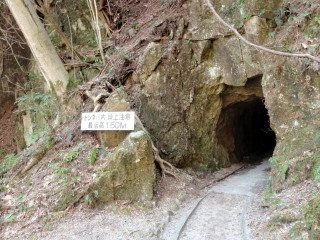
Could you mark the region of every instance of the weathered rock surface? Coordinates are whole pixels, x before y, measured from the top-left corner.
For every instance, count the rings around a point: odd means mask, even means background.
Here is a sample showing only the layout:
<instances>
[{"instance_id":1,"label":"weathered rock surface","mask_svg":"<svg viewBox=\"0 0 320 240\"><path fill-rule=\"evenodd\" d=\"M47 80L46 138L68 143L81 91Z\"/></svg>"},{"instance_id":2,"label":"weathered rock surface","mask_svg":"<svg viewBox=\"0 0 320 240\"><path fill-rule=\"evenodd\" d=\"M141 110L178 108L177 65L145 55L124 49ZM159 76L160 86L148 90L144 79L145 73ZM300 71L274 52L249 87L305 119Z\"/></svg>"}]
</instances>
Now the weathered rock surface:
<instances>
[{"instance_id":1,"label":"weathered rock surface","mask_svg":"<svg viewBox=\"0 0 320 240\"><path fill-rule=\"evenodd\" d=\"M190 165L205 170L211 170L230 165L230 161L227 151L219 142L215 133L222 108L227 105L227 101L245 101L253 97L262 97L262 91L259 79L262 74L262 67L258 53L250 49L233 36L226 39L206 40L207 36L203 36L204 41L174 41L164 46L167 57L161 61L157 68L146 77L143 71L137 69L137 75L144 84L140 97L142 104L142 118L146 126L156 138L162 149L173 162L179 165ZM246 89L248 79L252 79L258 84L251 88L251 82ZM236 93L226 94L232 87L237 87ZM158 62L158 57L150 58L149 62ZM229 96L235 96L232 100ZM150 50L147 49L145 54Z\"/></svg>"},{"instance_id":2,"label":"weathered rock surface","mask_svg":"<svg viewBox=\"0 0 320 240\"><path fill-rule=\"evenodd\" d=\"M162 57L161 46L162 45L151 42L146 48L143 55L141 57L139 61L139 64L137 68L137 71L145 77L149 76L155 69L161 60Z\"/></svg>"},{"instance_id":3,"label":"weathered rock surface","mask_svg":"<svg viewBox=\"0 0 320 240\"><path fill-rule=\"evenodd\" d=\"M120 88L113 92L113 93L106 101L104 105L102 107L100 111L105 112L113 112L126 111L130 111L130 104L127 100L127 96L123 89L121 88ZM106 147L111 148L117 147L128 135L130 131L97 131L97 136L101 144Z\"/></svg>"},{"instance_id":4,"label":"weathered rock surface","mask_svg":"<svg viewBox=\"0 0 320 240\"><path fill-rule=\"evenodd\" d=\"M266 40L269 27L268 26L265 18L261 18L257 16L253 16L246 21L244 25L246 36L246 37L248 40L260 45L264 43Z\"/></svg>"},{"instance_id":5,"label":"weathered rock surface","mask_svg":"<svg viewBox=\"0 0 320 240\"><path fill-rule=\"evenodd\" d=\"M161 42L162 58L159 63L160 54L149 54L150 48L146 50L145 55L149 56L148 62L155 63L148 73L138 68L136 74L142 83L139 97L142 103L141 118L147 128L155 138L158 146L170 161L180 166L191 166L205 170L213 170L228 165L232 162L252 158L250 151L255 153L256 143L245 136L244 128L253 129L255 124L261 120L256 117L270 115L270 124L269 129L262 127L265 132L275 131L277 144L274 153L276 163L272 172L277 186L282 187L302 180L310 176L313 164L313 151L304 153L307 149L317 149L319 145L319 120L315 116L319 115L319 73L309 68L299 59L278 56L259 51L246 45L218 22L209 10L204 1L187 1L184 6L189 12L184 21L183 39L176 35L173 41ZM291 46L292 32L281 29L283 38L276 41L269 37L275 15L282 1L250 1L235 1L214 2L215 9L228 22L240 30L243 25L245 37L254 43L269 46ZM287 169L286 175L281 177L282 169ZM249 123L246 118L256 119ZM258 105L262 108L266 107L267 110L261 110ZM302 168L309 161L308 167ZM286 161L289 155L293 158ZM301 155L296 159L292 156Z\"/></svg>"},{"instance_id":6,"label":"weathered rock surface","mask_svg":"<svg viewBox=\"0 0 320 240\"><path fill-rule=\"evenodd\" d=\"M97 193L95 197L98 203L103 203L115 200L148 201L152 199L153 195L153 189L155 181L155 168L153 154L150 140L148 135L143 131L131 132L127 137L115 150L103 169L101 173L99 173L95 180L93 188Z\"/></svg>"},{"instance_id":7,"label":"weathered rock surface","mask_svg":"<svg viewBox=\"0 0 320 240\"><path fill-rule=\"evenodd\" d=\"M266 104L269 111L271 126L275 130L277 137L277 144L272 161L272 185L274 190L278 191L296 183L300 182L312 176L312 170L317 158L317 150L320 142L319 133L320 119L319 121L320 109L320 77L319 72L308 70L304 70L303 64L297 64L298 59L284 59L276 57L269 57L268 61L276 65L266 65L266 72L263 78L263 88ZM276 66L276 71L273 67Z\"/></svg>"}]
</instances>

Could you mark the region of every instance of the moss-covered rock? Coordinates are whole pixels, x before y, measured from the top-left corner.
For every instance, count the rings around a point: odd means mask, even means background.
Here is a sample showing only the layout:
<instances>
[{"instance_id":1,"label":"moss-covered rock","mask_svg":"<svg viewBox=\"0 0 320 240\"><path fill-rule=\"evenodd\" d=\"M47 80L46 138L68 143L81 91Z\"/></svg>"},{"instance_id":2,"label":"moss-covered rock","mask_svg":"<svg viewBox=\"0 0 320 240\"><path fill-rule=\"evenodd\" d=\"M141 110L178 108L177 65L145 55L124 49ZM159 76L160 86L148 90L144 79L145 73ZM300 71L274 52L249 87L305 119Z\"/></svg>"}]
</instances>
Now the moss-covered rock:
<instances>
[{"instance_id":1,"label":"moss-covered rock","mask_svg":"<svg viewBox=\"0 0 320 240\"><path fill-rule=\"evenodd\" d=\"M263 0L246 0L242 2L245 2L243 10L251 15L253 15L260 16L265 18L272 19L274 16L275 11L278 9L282 1L274 0L267 1Z\"/></svg>"},{"instance_id":2,"label":"moss-covered rock","mask_svg":"<svg viewBox=\"0 0 320 240\"><path fill-rule=\"evenodd\" d=\"M166 57L158 66L143 82L143 87L139 96L142 103L141 117L148 130L154 135L161 149L172 162L181 166L191 166L209 171L230 165L228 155L223 147L218 142L215 132L222 107L229 101L245 101L252 95L262 97L261 85L257 86L247 82L248 78L253 78L262 74L262 67L259 61L260 57L256 51L252 51L235 37L225 39L197 41L178 41L172 42L165 46ZM233 99L221 96L229 87L235 87L235 91L229 94Z\"/></svg>"},{"instance_id":3,"label":"moss-covered rock","mask_svg":"<svg viewBox=\"0 0 320 240\"><path fill-rule=\"evenodd\" d=\"M155 181L155 167L151 143L148 135L143 131L131 132L126 139L117 147L101 172L97 177L93 186L94 197L98 204L116 200L147 201L152 199L153 195L153 189Z\"/></svg>"},{"instance_id":4,"label":"moss-covered rock","mask_svg":"<svg viewBox=\"0 0 320 240\"><path fill-rule=\"evenodd\" d=\"M262 81L265 99L265 103L268 109L272 127L275 131L277 136L277 145L274 152L274 157L280 161L272 162L272 184L273 190L278 191L293 185L311 177L312 169L315 162L315 156L320 142L316 136L320 134L320 123L318 118L320 102L320 86L317 80L320 76L317 72L310 70L307 71L303 70L304 66L296 63L300 60L294 59L284 59L280 57L271 56L265 59L268 62L273 62L274 65L268 64L265 65L265 74ZM288 165L288 171L285 179L279 176L283 164Z\"/></svg>"}]
</instances>

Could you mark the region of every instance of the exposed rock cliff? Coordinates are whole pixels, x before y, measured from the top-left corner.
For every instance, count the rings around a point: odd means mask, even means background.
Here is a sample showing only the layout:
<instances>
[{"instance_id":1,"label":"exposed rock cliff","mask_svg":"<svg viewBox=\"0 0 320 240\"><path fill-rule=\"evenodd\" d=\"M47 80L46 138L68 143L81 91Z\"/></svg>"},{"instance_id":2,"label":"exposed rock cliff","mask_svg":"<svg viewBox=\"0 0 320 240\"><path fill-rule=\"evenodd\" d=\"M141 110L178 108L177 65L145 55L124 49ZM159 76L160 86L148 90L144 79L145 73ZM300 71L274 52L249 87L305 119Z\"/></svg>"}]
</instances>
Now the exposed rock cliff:
<instances>
[{"instance_id":1,"label":"exposed rock cliff","mask_svg":"<svg viewBox=\"0 0 320 240\"><path fill-rule=\"evenodd\" d=\"M232 162L253 160L257 155L271 153L276 145L273 160L273 186L276 191L284 186L282 181L291 184L298 179L302 180L309 176L319 147L319 123L316 117L319 113L319 72L311 67L314 63L309 60L277 56L260 51L246 45L232 34L216 20L203 1L187 1L183 6L190 12L186 17L176 20L179 28L175 30L172 40L149 44L140 60L136 75L137 82L141 84L140 98L142 102L141 108L142 118L147 126L155 136L165 156L180 166L190 166L207 170L212 170L228 165ZM226 1L222 4L214 2L215 8L229 23L233 23L246 38L254 43L282 50L291 48L297 51L310 48L301 49L301 45L294 42L287 43L283 39L289 39L293 30L286 30L297 26L287 17L282 16L283 26L279 28L274 21L283 9L293 9L302 5L298 3L287 4L280 2L264 5L257 1L248 1L230 2ZM315 2L305 6L305 10L309 12L310 19L316 16ZM280 178L279 174L286 165L288 176ZM296 37L302 40L303 30L297 29ZM315 42L315 36L311 34L307 38L309 42ZM296 171L301 160L304 170ZM280 39L274 39L275 34Z\"/></svg>"}]
</instances>

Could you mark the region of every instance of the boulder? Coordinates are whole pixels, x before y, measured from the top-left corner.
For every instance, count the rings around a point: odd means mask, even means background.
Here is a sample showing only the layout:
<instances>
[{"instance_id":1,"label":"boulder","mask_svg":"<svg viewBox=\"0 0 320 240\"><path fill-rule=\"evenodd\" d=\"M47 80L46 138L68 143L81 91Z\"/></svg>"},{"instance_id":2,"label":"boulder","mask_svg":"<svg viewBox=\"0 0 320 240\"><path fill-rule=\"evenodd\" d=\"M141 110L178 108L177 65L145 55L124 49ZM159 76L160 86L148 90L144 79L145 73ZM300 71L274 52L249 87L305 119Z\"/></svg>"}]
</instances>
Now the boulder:
<instances>
[{"instance_id":1,"label":"boulder","mask_svg":"<svg viewBox=\"0 0 320 240\"><path fill-rule=\"evenodd\" d=\"M151 142L149 136L143 131L131 132L126 139L119 145L113 153L101 172L95 180L94 186L95 198L98 203L104 203L116 200L145 201L151 200L153 196L153 189L155 181L155 169L154 160Z\"/></svg>"},{"instance_id":2,"label":"boulder","mask_svg":"<svg viewBox=\"0 0 320 240\"><path fill-rule=\"evenodd\" d=\"M111 112L130 111L130 104L127 100L127 96L123 88L118 88L120 89L115 90L112 94L106 101L106 102L102 107L100 111L103 112ZM111 148L117 147L128 135L130 131L122 131L117 130L119 131L97 131L97 136L101 144L106 147Z\"/></svg>"}]
</instances>

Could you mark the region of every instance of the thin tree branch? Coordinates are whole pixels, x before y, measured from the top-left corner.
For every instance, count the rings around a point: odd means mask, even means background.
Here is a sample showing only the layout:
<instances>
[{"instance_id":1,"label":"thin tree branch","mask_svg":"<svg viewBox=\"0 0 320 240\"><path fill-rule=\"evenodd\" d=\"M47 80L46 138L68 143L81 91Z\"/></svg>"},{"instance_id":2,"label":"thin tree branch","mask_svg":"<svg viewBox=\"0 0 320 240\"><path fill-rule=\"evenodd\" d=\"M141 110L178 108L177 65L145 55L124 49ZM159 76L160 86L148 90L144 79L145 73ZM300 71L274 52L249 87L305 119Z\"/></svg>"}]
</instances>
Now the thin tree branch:
<instances>
[{"instance_id":1,"label":"thin tree branch","mask_svg":"<svg viewBox=\"0 0 320 240\"><path fill-rule=\"evenodd\" d=\"M98 13L99 11L99 16L104 23L106 31L106 35L109 36L110 36L112 31L110 27L110 21L107 13L105 8L106 0L100 0L99 8ZM111 12L109 7L109 13ZM109 5L109 3L107 4Z\"/></svg>"},{"instance_id":2,"label":"thin tree branch","mask_svg":"<svg viewBox=\"0 0 320 240\"><path fill-rule=\"evenodd\" d=\"M103 65L106 65L105 55L104 54L102 45L101 30L100 32L98 9L96 2L93 0L86 0L89 10L92 22L92 26L94 31L98 47L100 52Z\"/></svg>"},{"instance_id":3,"label":"thin tree branch","mask_svg":"<svg viewBox=\"0 0 320 240\"><path fill-rule=\"evenodd\" d=\"M222 19L213 6L210 1L211 0L205 0L211 11L214 15L222 24L228 28L241 40L246 44L256 48L263 51L278 55L291 57L308 58L318 62L320 62L320 58L314 56L309 54L301 53L289 53L273 50L270 49L253 43L244 38L236 29Z\"/></svg>"},{"instance_id":4,"label":"thin tree branch","mask_svg":"<svg viewBox=\"0 0 320 240\"><path fill-rule=\"evenodd\" d=\"M159 151L157 147L154 144L151 138L151 136L147 129L144 127L139 117L135 114L135 119L138 123L142 129L150 138L151 145L152 147L153 153L155 160L159 165L161 169L162 173L163 176L167 175L165 174L173 176L175 178L177 178L176 174L174 172L175 168L176 169L172 164L165 160L160 157ZM170 170L166 169L169 168Z\"/></svg>"},{"instance_id":5,"label":"thin tree branch","mask_svg":"<svg viewBox=\"0 0 320 240\"><path fill-rule=\"evenodd\" d=\"M18 60L17 56L15 54L12 46L8 40L8 38L6 36L5 31L2 30L2 28L0 28L0 31L5 38L4 38L7 43L8 47L9 47L16 62L22 72L24 71L19 61Z\"/></svg>"}]
</instances>

